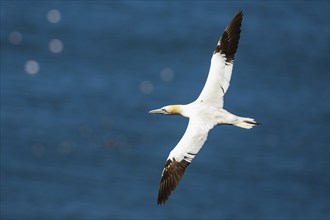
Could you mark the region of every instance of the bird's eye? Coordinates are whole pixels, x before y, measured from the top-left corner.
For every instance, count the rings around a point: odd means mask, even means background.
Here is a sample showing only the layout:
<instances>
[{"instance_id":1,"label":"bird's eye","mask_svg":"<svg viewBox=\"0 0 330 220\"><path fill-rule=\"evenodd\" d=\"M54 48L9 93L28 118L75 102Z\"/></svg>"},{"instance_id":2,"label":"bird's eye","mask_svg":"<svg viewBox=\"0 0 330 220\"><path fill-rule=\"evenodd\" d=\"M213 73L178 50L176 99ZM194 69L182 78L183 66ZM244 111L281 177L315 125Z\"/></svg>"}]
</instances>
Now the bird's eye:
<instances>
[{"instance_id":1,"label":"bird's eye","mask_svg":"<svg viewBox=\"0 0 330 220\"><path fill-rule=\"evenodd\" d=\"M166 113L168 113L166 109L164 108L161 109L161 110Z\"/></svg>"}]
</instances>

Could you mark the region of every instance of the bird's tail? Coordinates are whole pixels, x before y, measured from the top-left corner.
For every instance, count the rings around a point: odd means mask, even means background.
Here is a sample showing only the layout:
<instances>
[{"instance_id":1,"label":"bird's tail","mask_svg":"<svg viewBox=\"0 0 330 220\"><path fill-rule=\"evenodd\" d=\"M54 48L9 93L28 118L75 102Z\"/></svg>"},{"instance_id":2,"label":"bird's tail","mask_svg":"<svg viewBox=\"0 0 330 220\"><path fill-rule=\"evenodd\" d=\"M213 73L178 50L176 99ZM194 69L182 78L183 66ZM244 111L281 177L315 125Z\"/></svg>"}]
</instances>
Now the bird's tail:
<instances>
[{"instance_id":1,"label":"bird's tail","mask_svg":"<svg viewBox=\"0 0 330 220\"><path fill-rule=\"evenodd\" d=\"M260 125L260 123L258 123L253 119L252 118L238 117L238 118L237 122L233 124L233 125L243 128L247 129L251 129L253 127L257 125Z\"/></svg>"}]
</instances>

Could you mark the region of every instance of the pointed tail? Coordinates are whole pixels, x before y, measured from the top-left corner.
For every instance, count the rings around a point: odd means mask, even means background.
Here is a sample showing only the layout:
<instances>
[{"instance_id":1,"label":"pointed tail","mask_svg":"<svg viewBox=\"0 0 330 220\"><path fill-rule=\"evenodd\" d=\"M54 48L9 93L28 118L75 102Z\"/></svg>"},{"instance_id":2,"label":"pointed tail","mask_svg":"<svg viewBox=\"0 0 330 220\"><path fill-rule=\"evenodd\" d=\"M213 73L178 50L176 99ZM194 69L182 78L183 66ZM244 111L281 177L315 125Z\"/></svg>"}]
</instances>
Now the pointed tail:
<instances>
[{"instance_id":1,"label":"pointed tail","mask_svg":"<svg viewBox=\"0 0 330 220\"><path fill-rule=\"evenodd\" d=\"M250 118L241 117L237 117L239 118L238 122L234 123L233 125L243 128L247 129L251 129L253 127L257 125L261 125L261 123L257 123L254 119Z\"/></svg>"}]
</instances>

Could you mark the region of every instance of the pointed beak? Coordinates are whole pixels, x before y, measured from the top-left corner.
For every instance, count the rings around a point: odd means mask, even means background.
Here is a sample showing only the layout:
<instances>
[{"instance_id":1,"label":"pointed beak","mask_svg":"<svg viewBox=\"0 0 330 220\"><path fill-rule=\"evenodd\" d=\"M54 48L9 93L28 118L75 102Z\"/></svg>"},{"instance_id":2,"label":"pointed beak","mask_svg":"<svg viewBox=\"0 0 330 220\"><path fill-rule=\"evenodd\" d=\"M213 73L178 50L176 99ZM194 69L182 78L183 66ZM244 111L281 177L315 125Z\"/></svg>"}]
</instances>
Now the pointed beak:
<instances>
[{"instance_id":1,"label":"pointed beak","mask_svg":"<svg viewBox=\"0 0 330 220\"><path fill-rule=\"evenodd\" d=\"M163 112L163 110L161 109L157 109L149 111L149 113L154 114L162 114Z\"/></svg>"}]
</instances>

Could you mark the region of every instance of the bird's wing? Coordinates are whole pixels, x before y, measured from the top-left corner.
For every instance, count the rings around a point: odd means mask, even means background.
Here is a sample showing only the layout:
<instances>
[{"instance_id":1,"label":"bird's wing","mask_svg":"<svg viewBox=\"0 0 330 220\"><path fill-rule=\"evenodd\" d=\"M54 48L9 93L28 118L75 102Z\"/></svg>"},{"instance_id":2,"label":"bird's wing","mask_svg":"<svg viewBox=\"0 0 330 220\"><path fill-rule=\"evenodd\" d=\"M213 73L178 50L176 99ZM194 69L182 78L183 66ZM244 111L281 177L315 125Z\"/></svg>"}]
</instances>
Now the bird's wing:
<instances>
[{"instance_id":1,"label":"bird's wing","mask_svg":"<svg viewBox=\"0 0 330 220\"><path fill-rule=\"evenodd\" d=\"M220 107L223 107L223 97L228 89L230 82L234 60L234 56L238 46L240 36L242 19L243 15L241 9L234 17L226 28L221 37L215 49L212 57L211 62L210 68L207 80L201 93L198 99L218 106L220 102Z\"/></svg>"},{"instance_id":2,"label":"bird's wing","mask_svg":"<svg viewBox=\"0 0 330 220\"><path fill-rule=\"evenodd\" d=\"M208 131L214 126L203 124L201 120L190 119L188 126L183 136L179 142L176 146L170 153L168 157L164 168L162 174L160 183L160 187L158 197L158 204L162 204L166 202L166 201L170 195L174 190L178 184L182 177L186 168L191 162L198 152L202 147L208 136Z\"/></svg>"}]
</instances>

